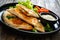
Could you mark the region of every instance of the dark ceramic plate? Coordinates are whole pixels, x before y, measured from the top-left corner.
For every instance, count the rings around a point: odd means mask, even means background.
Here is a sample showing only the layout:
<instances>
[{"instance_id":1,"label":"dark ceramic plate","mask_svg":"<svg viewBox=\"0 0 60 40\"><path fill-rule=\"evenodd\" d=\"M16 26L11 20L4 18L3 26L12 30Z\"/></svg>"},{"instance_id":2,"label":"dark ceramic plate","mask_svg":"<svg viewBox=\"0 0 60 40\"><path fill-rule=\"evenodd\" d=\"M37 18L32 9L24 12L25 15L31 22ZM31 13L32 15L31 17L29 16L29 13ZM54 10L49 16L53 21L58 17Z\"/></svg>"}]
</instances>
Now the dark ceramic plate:
<instances>
[{"instance_id":1,"label":"dark ceramic plate","mask_svg":"<svg viewBox=\"0 0 60 40\"><path fill-rule=\"evenodd\" d=\"M5 23L2 18L4 17L2 17L4 10L5 10L9 8L10 6L14 6L18 3L8 3L10 4L6 4L0 7L0 21L4 24L10 28L14 29L20 32L30 33L35 34L49 34L54 33L60 30L60 19L56 14L51 11L48 11L54 14L58 17L58 21L54 24L52 22L52 27L54 27L54 30L50 32L36 32L38 33L34 32L23 30L16 29L9 26L5 24ZM39 7L40 7L40 6L39 5Z\"/></svg>"}]
</instances>

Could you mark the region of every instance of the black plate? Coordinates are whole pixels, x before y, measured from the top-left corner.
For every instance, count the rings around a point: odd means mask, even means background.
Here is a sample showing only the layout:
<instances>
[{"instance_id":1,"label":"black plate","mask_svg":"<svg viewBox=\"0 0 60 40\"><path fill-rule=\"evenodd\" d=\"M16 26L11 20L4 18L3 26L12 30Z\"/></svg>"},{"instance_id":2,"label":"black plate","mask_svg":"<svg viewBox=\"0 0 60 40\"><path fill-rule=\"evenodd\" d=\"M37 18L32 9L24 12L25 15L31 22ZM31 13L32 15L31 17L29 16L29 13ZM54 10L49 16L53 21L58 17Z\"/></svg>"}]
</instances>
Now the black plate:
<instances>
[{"instance_id":1,"label":"black plate","mask_svg":"<svg viewBox=\"0 0 60 40\"><path fill-rule=\"evenodd\" d=\"M48 32L40 32L36 33L36 32L27 31L23 30L15 29L16 30L20 32L22 31L23 32L28 33L39 34L50 34L56 32L60 30L60 18L58 17L59 18L56 24L57 26L57 27L54 31ZM0 21L4 24L6 25L3 20L2 17L4 10L8 9L10 6L14 6L18 3L8 3L10 4L6 4L0 7ZM49 12L51 12L57 16L56 14L51 11ZM14 29L14 28L11 27L7 25L8 27Z\"/></svg>"}]
</instances>

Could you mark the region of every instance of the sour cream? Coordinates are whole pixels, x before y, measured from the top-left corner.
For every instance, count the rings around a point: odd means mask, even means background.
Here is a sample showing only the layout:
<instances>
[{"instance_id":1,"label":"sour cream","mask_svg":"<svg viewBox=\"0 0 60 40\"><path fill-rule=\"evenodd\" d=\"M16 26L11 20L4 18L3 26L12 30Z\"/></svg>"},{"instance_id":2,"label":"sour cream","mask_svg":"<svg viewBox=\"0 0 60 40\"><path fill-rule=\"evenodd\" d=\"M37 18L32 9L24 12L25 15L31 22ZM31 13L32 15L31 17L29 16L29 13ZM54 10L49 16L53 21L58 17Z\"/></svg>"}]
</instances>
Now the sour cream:
<instances>
[{"instance_id":1,"label":"sour cream","mask_svg":"<svg viewBox=\"0 0 60 40\"><path fill-rule=\"evenodd\" d=\"M41 17L47 20L54 21L57 19L50 15L41 15Z\"/></svg>"}]
</instances>

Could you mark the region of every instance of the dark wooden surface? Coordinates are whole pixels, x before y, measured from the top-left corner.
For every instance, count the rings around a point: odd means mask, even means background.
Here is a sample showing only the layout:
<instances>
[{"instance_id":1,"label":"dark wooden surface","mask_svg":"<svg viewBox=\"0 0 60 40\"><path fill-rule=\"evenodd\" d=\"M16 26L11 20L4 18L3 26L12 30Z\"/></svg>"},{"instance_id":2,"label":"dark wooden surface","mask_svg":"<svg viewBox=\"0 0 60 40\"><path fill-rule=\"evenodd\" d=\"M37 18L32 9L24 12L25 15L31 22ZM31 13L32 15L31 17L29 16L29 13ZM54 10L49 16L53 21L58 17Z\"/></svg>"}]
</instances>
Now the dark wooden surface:
<instances>
[{"instance_id":1,"label":"dark wooden surface","mask_svg":"<svg viewBox=\"0 0 60 40\"><path fill-rule=\"evenodd\" d=\"M1 39L0 40L60 40L60 31L54 34L46 35L40 35L32 34L32 35L19 32L15 31L14 31L11 29L5 28L7 27L0 22L0 33L1 33L0 37Z\"/></svg>"},{"instance_id":2,"label":"dark wooden surface","mask_svg":"<svg viewBox=\"0 0 60 40\"><path fill-rule=\"evenodd\" d=\"M0 40L60 40L60 31L54 34L48 35L38 35L40 36L36 35L28 35L24 33L24 34L20 32L19 33L18 35L17 33L13 31L10 31L7 29L3 27L7 27L3 25L2 24L0 21ZM35 1L31 0L33 3L34 4L44 7L54 12L59 16L60 16L60 0L33 0ZM2 6L4 4L8 3L17 2L17 0L0 0L0 6Z\"/></svg>"}]
</instances>

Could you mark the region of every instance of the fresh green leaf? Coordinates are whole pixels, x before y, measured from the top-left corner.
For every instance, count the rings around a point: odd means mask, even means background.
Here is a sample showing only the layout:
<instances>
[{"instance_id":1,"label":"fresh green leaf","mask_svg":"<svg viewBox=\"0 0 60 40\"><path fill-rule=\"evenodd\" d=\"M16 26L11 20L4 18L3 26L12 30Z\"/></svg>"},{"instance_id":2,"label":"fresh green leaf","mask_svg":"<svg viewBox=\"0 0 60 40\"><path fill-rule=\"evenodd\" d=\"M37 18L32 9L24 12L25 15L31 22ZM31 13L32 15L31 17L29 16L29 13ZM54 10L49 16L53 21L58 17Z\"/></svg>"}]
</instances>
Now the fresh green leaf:
<instances>
[{"instance_id":1,"label":"fresh green leaf","mask_svg":"<svg viewBox=\"0 0 60 40\"><path fill-rule=\"evenodd\" d=\"M33 9L33 5L30 0L26 0L25 2L21 1L23 2L19 1L18 4L21 4L25 6L30 9Z\"/></svg>"}]
</instances>

